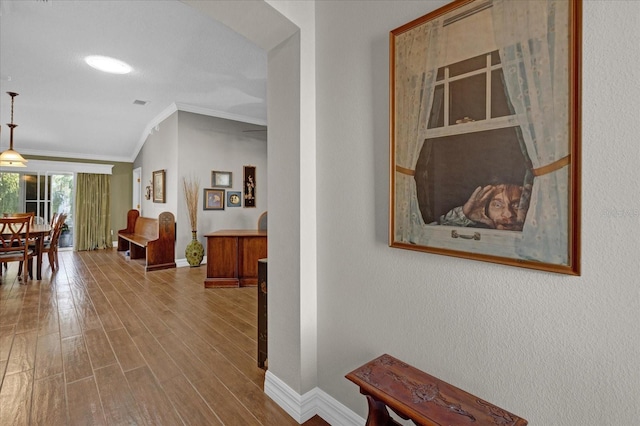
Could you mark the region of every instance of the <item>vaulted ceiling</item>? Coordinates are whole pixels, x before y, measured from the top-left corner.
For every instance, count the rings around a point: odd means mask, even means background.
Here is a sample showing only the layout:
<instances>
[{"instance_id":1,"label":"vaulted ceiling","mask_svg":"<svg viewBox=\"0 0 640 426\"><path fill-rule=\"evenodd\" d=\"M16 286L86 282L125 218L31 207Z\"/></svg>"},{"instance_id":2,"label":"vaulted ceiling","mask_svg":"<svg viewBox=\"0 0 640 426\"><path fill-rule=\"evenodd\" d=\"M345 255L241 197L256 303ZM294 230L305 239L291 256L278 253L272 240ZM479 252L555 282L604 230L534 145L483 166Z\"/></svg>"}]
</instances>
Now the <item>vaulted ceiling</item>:
<instances>
[{"instance_id":1,"label":"vaulted ceiling","mask_svg":"<svg viewBox=\"0 0 640 426\"><path fill-rule=\"evenodd\" d=\"M0 0L0 118L3 125L0 141L0 150L6 150L9 144L10 98L5 92L10 91L20 93L15 99L14 122L18 125L14 133L14 148L24 155L39 155L117 161L132 161L149 133L153 131L158 123L177 109L245 122L246 131L259 130L266 124L266 52L233 31L178 0L112 1L77 0ZM83 61L86 55L102 55L117 58L132 66L133 71L127 75L106 74L90 67Z\"/></svg>"}]
</instances>

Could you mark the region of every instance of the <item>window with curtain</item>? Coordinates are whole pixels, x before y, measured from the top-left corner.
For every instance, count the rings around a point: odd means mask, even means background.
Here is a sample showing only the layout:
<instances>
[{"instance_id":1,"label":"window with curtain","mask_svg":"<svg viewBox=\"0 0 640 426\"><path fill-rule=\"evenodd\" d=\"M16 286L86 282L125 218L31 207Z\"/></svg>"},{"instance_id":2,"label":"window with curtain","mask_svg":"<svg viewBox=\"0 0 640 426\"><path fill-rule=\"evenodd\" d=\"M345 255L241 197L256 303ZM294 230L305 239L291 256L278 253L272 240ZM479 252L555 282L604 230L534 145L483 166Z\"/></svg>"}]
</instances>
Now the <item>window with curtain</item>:
<instances>
[{"instance_id":1,"label":"window with curtain","mask_svg":"<svg viewBox=\"0 0 640 426\"><path fill-rule=\"evenodd\" d=\"M527 184L528 159L521 143L521 136L518 126L509 117L513 116L513 109L506 95L500 56L497 50L438 68L426 134L426 139L419 154L415 169L416 189L421 216L426 224L440 224L449 211L463 205L478 186L508 184L520 187ZM488 224L477 222L466 226L489 228ZM522 207L521 218L526 215L525 203L517 202L518 207ZM513 230L521 227L513 225Z\"/></svg>"}]
</instances>

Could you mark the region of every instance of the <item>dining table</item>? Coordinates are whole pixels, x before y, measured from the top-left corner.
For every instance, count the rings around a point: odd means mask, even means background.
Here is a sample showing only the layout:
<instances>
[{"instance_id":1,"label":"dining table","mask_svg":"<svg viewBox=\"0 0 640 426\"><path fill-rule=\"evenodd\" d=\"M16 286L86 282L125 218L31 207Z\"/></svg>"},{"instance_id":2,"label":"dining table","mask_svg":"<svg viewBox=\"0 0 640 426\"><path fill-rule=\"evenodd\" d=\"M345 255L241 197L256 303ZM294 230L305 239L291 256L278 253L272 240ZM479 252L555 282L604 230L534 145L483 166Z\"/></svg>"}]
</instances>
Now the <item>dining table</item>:
<instances>
[{"instance_id":1,"label":"dining table","mask_svg":"<svg viewBox=\"0 0 640 426\"><path fill-rule=\"evenodd\" d=\"M35 243L36 251L36 279L41 281L42 277L42 260L44 248L44 243L46 236L50 234L51 228L51 224L35 224L30 226L29 233L29 238L34 239ZM26 238L26 230L21 235ZM5 238L4 234L2 237Z\"/></svg>"}]
</instances>

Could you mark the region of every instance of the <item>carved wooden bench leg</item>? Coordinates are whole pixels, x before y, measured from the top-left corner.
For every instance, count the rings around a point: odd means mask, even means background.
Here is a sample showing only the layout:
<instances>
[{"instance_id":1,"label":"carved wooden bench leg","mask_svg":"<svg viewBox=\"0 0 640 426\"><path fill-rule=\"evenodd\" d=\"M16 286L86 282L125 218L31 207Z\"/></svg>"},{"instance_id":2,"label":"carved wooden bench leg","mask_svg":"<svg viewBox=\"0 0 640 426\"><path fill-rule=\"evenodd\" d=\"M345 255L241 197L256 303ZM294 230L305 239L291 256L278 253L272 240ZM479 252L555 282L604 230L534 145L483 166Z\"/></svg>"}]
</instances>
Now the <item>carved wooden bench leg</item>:
<instances>
[{"instance_id":1,"label":"carved wooden bench leg","mask_svg":"<svg viewBox=\"0 0 640 426\"><path fill-rule=\"evenodd\" d=\"M364 426L400 426L400 424L393 420L390 415L385 404L379 401L377 401L372 397L366 394L369 410L366 425Z\"/></svg>"}]
</instances>

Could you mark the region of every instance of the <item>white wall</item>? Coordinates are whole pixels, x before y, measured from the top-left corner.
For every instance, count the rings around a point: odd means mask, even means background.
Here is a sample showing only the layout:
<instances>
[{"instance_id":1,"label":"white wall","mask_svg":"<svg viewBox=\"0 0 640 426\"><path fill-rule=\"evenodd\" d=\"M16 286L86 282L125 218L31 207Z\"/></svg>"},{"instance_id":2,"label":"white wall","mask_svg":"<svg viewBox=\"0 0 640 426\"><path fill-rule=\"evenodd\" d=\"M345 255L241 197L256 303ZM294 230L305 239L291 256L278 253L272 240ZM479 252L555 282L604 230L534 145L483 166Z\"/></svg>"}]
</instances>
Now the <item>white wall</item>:
<instances>
[{"instance_id":1,"label":"white wall","mask_svg":"<svg viewBox=\"0 0 640 426\"><path fill-rule=\"evenodd\" d=\"M365 418L367 405L355 386L343 378L348 371L383 353L388 353L528 419L531 425L634 425L640 417L640 248L639 145L640 121L640 59L637 42L640 38L640 2L584 1L584 19L582 277L573 277L403 250L388 248L388 35L389 31L445 3L426 1L316 2L318 273L318 387Z\"/></svg>"},{"instance_id":2,"label":"white wall","mask_svg":"<svg viewBox=\"0 0 640 426\"><path fill-rule=\"evenodd\" d=\"M155 128L147 138L134 163L134 168L141 167L141 176L143 192L145 187L149 185L154 171L165 169L165 203L154 203L152 196L148 201L142 196L141 215L147 217L156 217L164 211L169 211L176 215L178 202L177 194L178 140L178 113L173 113Z\"/></svg>"},{"instance_id":3,"label":"white wall","mask_svg":"<svg viewBox=\"0 0 640 426\"><path fill-rule=\"evenodd\" d=\"M293 392L301 394L314 389L317 385L316 244L316 210L315 81L315 28L314 3L309 1L226 1L206 2L182 0L237 31L268 51L268 59L269 187L269 282L278 283L270 288L269 301L269 373L284 381Z\"/></svg>"}]
</instances>

